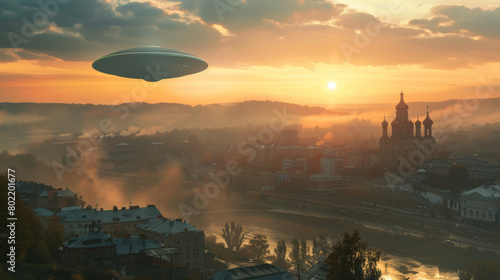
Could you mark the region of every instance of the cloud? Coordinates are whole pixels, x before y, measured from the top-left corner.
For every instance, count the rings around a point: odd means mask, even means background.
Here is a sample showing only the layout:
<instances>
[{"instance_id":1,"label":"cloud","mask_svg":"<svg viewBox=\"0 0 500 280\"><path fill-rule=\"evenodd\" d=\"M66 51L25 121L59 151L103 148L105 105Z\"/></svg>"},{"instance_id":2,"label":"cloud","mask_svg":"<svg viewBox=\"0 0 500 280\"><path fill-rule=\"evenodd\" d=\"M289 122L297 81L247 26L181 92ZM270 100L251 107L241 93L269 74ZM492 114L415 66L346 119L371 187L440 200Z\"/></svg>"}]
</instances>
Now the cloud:
<instances>
[{"instance_id":1,"label":"cloud","mask_svg":"<svg viewBox=\"0 0 500 280\"><path fill-rule=\"evenodd\" d=\"M471 8L463 6L449 5L441 5L433 8L432 12L435 17L428 19L415 19L410 21L410 24L426 29L434 33L442 33L447 34L451 33L458 34L462 32L468 32L472 36L481 36L485 38L500 38L500 29L497 27L500 26L500 8L485 10L481 8Z\"/></svg>"},{"instance_id":2,"label":"cloud","mask_svg":"<svg viewBox=\"0 0 500 280\"><path fill-rule=\"evenodd\" d=\"M50 18L50 23L40 27L35 36L19 46L28 52L13 54L0 50L0 61L12 61L18 59L43 59L36 56L47 55L44 59L61 59L67 61L91 61L116 50L147 45L157 45L186 51L203 58L212 66L231 68L258 66L282 67L293 66L311 69L320 62L335 65L348 63L358 66L380 66L417 65L424 68L443 69L454 69L474 66L490 62L499 62L500 28L500 8L487 10L460 6L437 6L432 9L432 18L411 19L408 24L398 24L388 23L369 13L357 11L344 4L339 4L324 0L261 0L235 1L181 0L165 5L165 1L140 2L90 0L86 1L72 1L59 7L57 14ZM12 45L8 38L9 32L23 36L24 17L31 21L34 14L41 9L36 1L23 1L7 0L0 2L0 48L9 49ZM367 44L362 46L356 43L368 25L374 23L381 29L378 35L368 36ZM348 58L341 48L346 45L354 47L355 52ZM213 3L225 3L223 12Z\"/></svg>"}]
</instances>

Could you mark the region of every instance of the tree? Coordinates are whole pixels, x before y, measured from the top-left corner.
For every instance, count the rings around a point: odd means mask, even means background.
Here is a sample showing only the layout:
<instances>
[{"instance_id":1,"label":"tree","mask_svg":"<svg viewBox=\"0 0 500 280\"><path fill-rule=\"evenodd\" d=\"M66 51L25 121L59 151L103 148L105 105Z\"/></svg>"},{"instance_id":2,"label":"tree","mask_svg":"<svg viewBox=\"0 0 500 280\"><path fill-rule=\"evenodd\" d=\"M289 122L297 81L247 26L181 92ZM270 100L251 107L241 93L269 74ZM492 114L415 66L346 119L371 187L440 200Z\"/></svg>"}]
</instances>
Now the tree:
<instances>
[{"instance_id":1,"label":"tree","mask_svg":"<svg viewBox=\"0 0 500 280\"><path fill-rule=\"evenodd\" d=\"M491 261L480 262L476 262L465 266L455 271L460 280L483 280L496 279L500 279L500 261L496 260L489 260Z\"/></svg>"},{"instance_id":2,"label":"tree","mask_svg":"<svg viewBox=\"0 0 500 280\"><path fill-rule=\"evenodd\" d=\"M324 256L326 257L326 255L330 250L331 249L326 238L319 234L318 235L318 236L313 239L312 254L312 259L315 261Z\"/></svg>"},{"instance_id":3,"label":"tree","mask_svg":"<svg viewBox=\"0 0 500 280\"><path fill-rule=\"evenodd\" d=\"M301 238L300 243L300 257L302 261L302 262L309 261L310 256L309 255L309 247L307 244L305 239Z\"/></svg>"},{"instance_id":4,"label":"tree","mask_svg":"<svg viewBox=\"0 0 500 280\"><path fill-rule=\"evenodd\" d=\"M205 246L205 248L210 249L213 247L211 246L215 246L217 242L217 237L213 234L206 236L204 240Z\"/></svg>"},{"instance_id":5,"label":"tree","mask_svg":"<svg viewBox=\"0 0 500 280\"><path fill-rule=\"evenodd\" d=\"M256 234L249 242L249 247L250 249L253 253L255 257L255 260L260 260L261 262L269 252L268 247L269 249L269 244L267 238L267 236L260 234Z\"/></svg>"},{"instance_id":6,"label":"tree","mask_svg":"<svg viewBox=\"0 0 500 280\"><path fill-rule=\"evenodd\" d=\"M308 259L308 254L309 248L306 243L305 239L301 238L300 241L297 237L292 240L292 249L289 256L292 261L293 264L302 267Z\"/></svg>"},{"instance_id":7,"label":"tree","mask_svg":"<svg viewBox=\"0 0 500 280\"><path fill-rule=\"evenodd\" d=\"M462 189L466 189L472 186L472 179L469 177L466 166L462 164L454 163L450 168L447 175L445 179L446 180L446 184L450 190L456 191L460 191Z\"/></svg>"},{"instance_id":8,"label":"tree","mask_svg":"<svg viewBox=\"0 0 500 280\"><path fill-rule=\"evenodd\" d=\"M53 216L48 218L46 227L43 233L43 238L47 245L49 252L53 257L57 251L58 247L60 247L64 240L63 237L64 230L64 226L61 224L58 216Z\"/></svg>"},{"instance_id":9,"label":"tree","mask_svg":"<svg viewBox=\"0 0 500 280\"><path fill-rule=\"evenodd\" d=\"M284 269L288 269L289 266L286 259L287 255L287 249L286 245L285 240L279 240L275 249L274 250L274 251L276 255L276 259L272 264L279 267Z\"/></svg>"},{"instance_id":10,"label":"tree","mask_svg":"<svg viewBox=\"0 0 500 280\"><path fill-rule=\"evenodd\" d=\"M240 249L243 242L244 236L245 238L246 233L243 233L243 229L242 225L237 224L236 226L235 221L232 221L230 225L227 221L224 228L223 226L222 230L222 237L226 243L228 249L238 252Z\"/></svg>"},{"instance_id":11,"label":"tree","mask_svg":"<svg viewBox=\"0 0 500 280\"><path fill-rule=\"evenodd\" d=\"M357 229L351 234L347 232L343 235L342 239L336 242L332 248L330 253L324 263L332 268L327 276L327 280L376 280L381 279L381 271L377 268L377 264L380 258L380 252L369 248L366 242L362 241L359 231Z\"/></svg>"}]
</instances>

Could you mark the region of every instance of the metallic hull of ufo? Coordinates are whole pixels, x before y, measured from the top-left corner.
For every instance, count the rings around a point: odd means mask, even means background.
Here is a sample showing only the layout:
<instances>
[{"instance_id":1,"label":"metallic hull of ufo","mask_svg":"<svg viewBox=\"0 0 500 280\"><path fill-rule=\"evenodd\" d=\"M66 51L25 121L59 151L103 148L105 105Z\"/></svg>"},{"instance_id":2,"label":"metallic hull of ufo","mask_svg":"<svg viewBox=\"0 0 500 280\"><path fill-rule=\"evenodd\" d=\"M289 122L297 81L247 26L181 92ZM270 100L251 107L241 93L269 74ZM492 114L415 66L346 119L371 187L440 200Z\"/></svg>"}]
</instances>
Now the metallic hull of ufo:
<instances>
[{"instance_id":1,"label":"metallic hull of ufo","mask_svg":"<svg viewBox=\"0 0 500 280\"><path fill-rule=\"evenodd\" d=\"M142 79L153 82L171 78L175 78L200 72L206 69L208 65L205 61L193 55L175 50L157 47L143 47L139 48L128 49L112 53L96 60L91 66L96 70L108 74L114 75L127 78Z\"/></svg>"}]
</instances>

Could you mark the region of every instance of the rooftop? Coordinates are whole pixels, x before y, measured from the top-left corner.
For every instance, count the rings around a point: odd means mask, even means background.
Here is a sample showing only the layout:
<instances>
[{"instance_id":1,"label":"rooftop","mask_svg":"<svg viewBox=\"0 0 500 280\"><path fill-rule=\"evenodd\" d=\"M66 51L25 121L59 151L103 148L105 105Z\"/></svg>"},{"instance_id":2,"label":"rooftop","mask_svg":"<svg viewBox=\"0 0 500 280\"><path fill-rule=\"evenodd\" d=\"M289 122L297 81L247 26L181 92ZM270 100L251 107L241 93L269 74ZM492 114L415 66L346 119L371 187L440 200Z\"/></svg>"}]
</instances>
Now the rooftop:
<instances>
[{"instance_id":1,"label":"rooftop","mask_svg":"<svg viewBox=\"0 0 500 280\"><path fill-rule=\"evenodd\" d=\"M115 245L110 235L103 233L99 231L91 231L79 238L71 239L63 244L64 247L73 248L89 248L98 247L111 246Z\"/></svg>"},{"instance_id":2,"label":"rooftop","mask_svg":"<svg viewBox=\"0 0 500 280\"><path fill-rule=\"evenodd\" d=\"M500 186L498 185L483 185L481 186L473 189L462 193L462 195L479 196L491 198L500 198Z\"/></svg>"},{"instance_id":3,"label":"rooftop","mask_svg":"<svg viewBox=\"0 0 500 280\"><path fill-rule=\"evenodd\" d=\"M162 215L155 205L149 205L146 207L131 206L128 208L124 207L120 209L116 208L112 210L102 210L98 211L97 209L77 209L61 211L58 215L62 217L62 222L83 222L100 221L100 223L117 223L124 222L145 221Z\"/></svg>"},{"instance_id":4,"label":"rooftop","mask_svg":"<svg viewBox=\"0 0 500 280\"><path fill-rule=\"evenodd\" d=\"M171 234L175 234L189 231L193 232L202 233L202 231L197 229L192 225L184 221L179 220L172 220L165 218L155 218L157 219L152 219L138 226L137 228L140 229L161 234L167 236Z\"/></svg>"},{"instance_id":5,"label":"rooftop","mask_svg":"<svg viewBox=\"0 0 500 280\"><path fill-rule=\"evenodd\" d=\"M236 268L220 271L209 277L208 280L237 280L248 279L271 280L290 280L294 279L292 275L287 271L283 269L270 264L262 264L253 266Z\"/></svg>"},{"instance_id":6,"label":"rooftop","mask_svg":"<svg viewBox=\"0 0 500 280\"><path fill-rule=\"evenodd\" d=\"M33 182L29 181L18 181L16 185L16 189L20 194L21 195L29 195L38 196L47 190L53 190L53 187L40 183Z\"/></svg>"},{"instance_id":7,"label":"rooftop","mask_svg":"<svg viewBox=\"0 0 500 280\"><path fill-rule=\"evenodd\" d=\"M153 240L146 239L142 239L138 236L134 236L129 238L116 238L112 240L116 245L116 255L119 256L121 255L136 254L140 253L142 250L159 249L164 247L162 244Z\"/></svg>"},{"instance_id":8,"label":"rooftop","mask_svg":"<svg viewBox=\"0 0 500 280\"><path fill-rule=\"evenodd\" d=\"M40 197L52 197L55 195L57 195L59 197L67 197L74 196L75 194L74 192L67 188L66 189L62 190L64 189L47 190L43 191L39 196Z\"/></svg>"}]
</instances>

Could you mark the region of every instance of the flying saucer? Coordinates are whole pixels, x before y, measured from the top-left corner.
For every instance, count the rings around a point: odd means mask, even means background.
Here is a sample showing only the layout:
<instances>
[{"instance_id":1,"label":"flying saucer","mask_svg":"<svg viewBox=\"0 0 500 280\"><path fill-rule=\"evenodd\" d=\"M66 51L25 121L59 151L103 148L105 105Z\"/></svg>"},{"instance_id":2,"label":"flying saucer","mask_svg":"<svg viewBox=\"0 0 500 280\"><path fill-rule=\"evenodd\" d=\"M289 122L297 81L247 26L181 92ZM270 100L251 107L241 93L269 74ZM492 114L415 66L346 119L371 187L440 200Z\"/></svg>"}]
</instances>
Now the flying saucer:
<instances>
[{"instance_id":1,"label":"flying saucer","mask_svg":"<svg viewBox=\"0 0 500 280\"><path fill-rule=\"evenodd\" d=\"M151 82L155 82L164 79L175 78L200 72L206 69L208 65L205 61L193 55L180 51L158 47L141 47L118 51L102 57L96 60L91 66L96 70L108 74L129 78L142 79Z\"/></svg>"}]
</instances>

